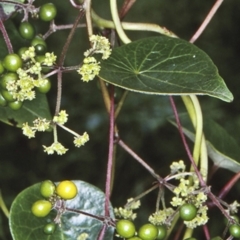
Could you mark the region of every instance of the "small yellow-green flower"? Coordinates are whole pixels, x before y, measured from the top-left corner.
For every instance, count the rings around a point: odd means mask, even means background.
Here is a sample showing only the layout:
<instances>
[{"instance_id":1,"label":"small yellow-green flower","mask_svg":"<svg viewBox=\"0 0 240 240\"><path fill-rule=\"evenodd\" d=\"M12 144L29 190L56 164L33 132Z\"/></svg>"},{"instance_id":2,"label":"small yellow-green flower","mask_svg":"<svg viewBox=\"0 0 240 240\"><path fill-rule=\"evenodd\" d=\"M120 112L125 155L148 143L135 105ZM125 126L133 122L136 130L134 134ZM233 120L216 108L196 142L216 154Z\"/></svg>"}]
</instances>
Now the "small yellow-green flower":
<instances>
[{"instance_id":1,"label":"small yellow-green flower","mask_svg":"<svg viewBox=\"0 0 240 240\"><path fill-rule=\"evenodd\" d=\"M74 145L77 147L83 146L88 140L89 142L89 136L85 131L83 135L79 135L78 137L74 137Z\"/></svg>"},{"instance_id":2,"label":"small yellow-green flower","mask_svg":"<svg viewBox=\"0 0 240 240\"><path fill-rule=\"evenodd\" d=\"M62 144L58 142L55 142L50 146L49 147L43 146L44 148L44 152L45 152L50 155L54 153L55 151L58 155L62 155L66 153L66 151L67 151L69 150L65 148Z\"/></svg>"},{"instance_id":3,"label":"small yellow-green flower","mask_svg":"<svg viewBox=\"0 0 240 240\"><path fill-rule=\"evenodd\" d=\"M154 225L159 225L166 224L166 222L168 218L169 217L173 215L174 211L172 208L167 208L163 210L160 210L154 213L149 217L149 221Z\"/></svg>"},{"instance_id":4,"label":"small yellow-green flower","mask_svg":"<svg viewBox=\"0 0 240 240\"><path fill-rule=\"evenodd\" d=\"M35 133L36 131L31 128L28 124L29 123L23 123L22 127L23 133L23 134L29 138L31 138L35 137Z\"/></svg>"},{"instance_id":5,"label":"small yellow-green flower","mask_svg":"<svg viewBox=\"0 0 240 240\"><path fill-rule=\"evenodd\" d=\"M44 132L45 131L48 129L49 129L50 125L50 121L46 120L48 119L43 119L39 118L33 121L34 127L33 127L35 130Z\"/></svg>"},{"instance_id":6,"label":"small yellow-green flower","mask_svg":"<svg viewBox=\"0 0 240 240\"><path fill-rule=\"evenodd\" d=\"M57 116L54 116L53 121L54 122L62 125L66 123L68 119L68 115L65 110L61 110L58 114Z\"/></svg>"},{"instance_id":7,"label":"small yellow-green flower","mask_svg":"<svg viewBox=\"0 0 240 240\"><path fill-rule=\"evenodd\" d=\"M45 60L44 58L43 64L49 66L53 66L56 61L56 56L52 53L47 52L45 55Z\"/></svg>"},{"instance_id":8,"label":"small yellow-green flower","mask_svg":"<svg viewBox=\"0 0 240 240\"><path fill-rule=\"evenodd\" d=\"M79 69L77 72L81 75L82 75L82 77L81 79L85 82L87 82L94 79L95 76L99 74L100 70L100 63L93 57L88 57L84 59L84 63L83 64Z\"/></svg>"}]
</instances>

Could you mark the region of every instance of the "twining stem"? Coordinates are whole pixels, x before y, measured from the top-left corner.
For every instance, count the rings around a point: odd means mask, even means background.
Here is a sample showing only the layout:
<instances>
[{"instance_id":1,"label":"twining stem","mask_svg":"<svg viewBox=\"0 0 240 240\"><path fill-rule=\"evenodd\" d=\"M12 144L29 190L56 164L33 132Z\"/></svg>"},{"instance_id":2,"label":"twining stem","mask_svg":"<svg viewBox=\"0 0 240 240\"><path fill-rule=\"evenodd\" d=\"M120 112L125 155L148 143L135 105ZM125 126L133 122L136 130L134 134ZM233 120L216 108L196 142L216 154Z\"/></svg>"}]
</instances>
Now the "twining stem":
<instances>
[{"instance_id":1,"label":"twining stem","mask_svg":"<svg viewBox=\"0 0 240 240\"><path fill-rule=\"evenodd\" d=\"M224 0L217 0L213 6L204 20L199 28L194 34L190 40L189 42L194 43L196 41L206 28L209 23L215 14L219 7L220 7Z\"/></svg>"},{"instance_id":2,"label":"twining stem","mask_svg":"<svg viewBox=\"0 0 240 240\"><path fill-rule=\"evenodd\" d=\"M154 169L152 168L141 158L131 149L120 139L119 138L118 143L126 152L127 152L136 160L148 171L149 171L150 174L155 178L159 180L160 179L162 179L159 175L155 173Z\"/></svg>"},{"instance_id":3,"label":"twining stem","mask_svg":"<svg viewBox=\"0 0 240 240\"><path fill-rule=\"evenodd\" d=\"M231 189L239 179L240 177L240 172L239 172L235 174L233 178L232 177L228 183L227 181L227 183L221 190L218 196L219 198L223 199L226 195Z\"/></svg>"},{"instance_id":4,"label":"twining stem","mask_svg":"<svg viewBox=\"0 0 240 240\"><path fill-rule=\"evenodd\" d=\"M192 237L193 231L193 229L187 228L185 232L184 231L184 235L182 239L186 239Z\"/></svg>"},{"instance_id":5,"label":"twining stem","mask_svg":"<svg viewBox=\"0 0 240 240\"><path fill-rule=\"evenodd\" d=\"M131 42L131 41L127 36L122 27L120 18L119 17L117 6L117 1L115 0L110 0L110 5L111 13L114 24L116 28L116 30L119 36L122 41L122 42L126 44Z\"/></svg>"},{"instance_id":6,"label":"twining stem","mask_svg":"<svg viewBox=\"0 0 240 240\"><path fill-rule=\"evenodd\" d=\"M55 24L54 21L53 21L50 26L49 30L43 35L43 39L44 39L48 38L51 34L56 32L57 31L69 29L72 29L74 24L58 25ZM84 23L80 24L79 25L78 23L77 28L81 28L86 27L86 24Z\"/></svg>"},{"instance_id":7,"label":"twining stem","mask_svg":"<svg viewBox=\"0 0 240 240\"><path fill-rule=\"evenodd\" d=\"M9 54L13 53L13 48L10 40L4 25L2 20L1 19L0 17L0 29L1 31L6 44L8 51Z\"/></svg>"},{"instance_id":8,"label":"twining stem","mask_svg":"<svg viewBox=\"0 0 240 240\"><path fill-rule=\"evenodd\" d=\"M208 160L206 146L205 138L203 132L203 120L201 108L197 96L192 94L188 96L182 96L182 99L184 103L189 115L193 125L195 129L195 137L193 154L193 158L197 166L198 166L200 158L201 158L200 165L200 171L202 175L205 182L206 182L207 178L208 166ZM193 165L191 168L193 169Z\"/></svg>"},{"instance_id":9,"label":"twining stem","mask_svg":"<svg viewBox=\"0 0 240 240\"><path fill-rule=\"evenodd\" d=\"M189 158L196 174L200 182L200 184L202 187L206 187L206 184L201 175L194 160L188 145L184 134L182 129L182 125L181 125L178 113L172 96L169 96L170 100L174 114L178 128L180 135L186 151Z\"/></svg>"},{"instance_id":10,"label":"twining stem","mask_svg":"<svg viewBox=\"0 0 240 240\"><path fill-rule=\"evenodd\" d=\"M69 34L66 41L62 51L58 62L58 66L61 67L63 66L66 55L67 52L71 42L74 34L78 26L78 24L81 19L84 15L85 13L82 11L80 11L77 17Z\"/></svg>"},{"instance_id":11,"label":"twining stem","mask_svg":"<svg viewBox=\"0 0 240 240\"><path fill-rule=\"evenodd\" d=\"M58 71L57 76L57 93L56 104L55 111L55 115L58 115L59 112L61 107L62 90L62 71Z\"/></svg>"},{"instance_id":12,"label":"twining stem","mask_svg":"<svg viewBox=\"0 0 240 240\"><path fill-rule=\"evenodd\" d=\"M9 210L7 208L3 199L1 191L0 192L0 207L2 210L4 214L8 219L9 217Z\"/></svg>"},{"instance_id":13,"label":"twining stem","mask_svg":"<svg viewBox=\"0 0 240 240\"><path fill-rule=\"evenodd\" d=\"M101 216L94 215L90 213L76 209L74 209L66 207L65 210L68 212L74 212L72 213L82 214L90 217L100 221L103 222L105 221L105 217L101 217ZM108 221L109 225L110 225L114 227L115 225L115 221L111 219L108 219L111 221Z\"/></svg>"},{"instance_id":14,"label":"twining stem","mask_svg":"<svg viewBox=\"0 0 240 240\"><path fill-rule=\"evenodd\" d=\"M117 107L115 111L115 119L116 119L120 112L122 108L124 102L127 96L128 92L129 91L125 90L121 97L120 101L118 103Z\"/></svg>"},{"instance_id":15,"label":"twining stem","mask_svg":"<svg viewBox=\"0 0 240 240\"><path fill-rule=\"evenodd\" d=\"M121 22L121 25L124 30L135 31L148 31L155 32L171 37L176 37L178 36L164 27L162 27L156 24L148 23L139 23L125 22ZM91 12L93 20L97 26L106 28L115 29L118 27L116 26L115 26L114 22L109 20L104 19L99 16L92 10Z\"/></svg>"},{"instance_id":16,"label":"twining stem","mask_svg":"<svg viewBox=\"0 0 240 240\"><path fill-rule=\"evenodd\" d=\"M89 36L93 35L92 19L91 16L91 0L85 0L84 4L85 8L86 16L86 21L88 36L91 37Z\"/></svg>"},{"instance_id":17,"label":"twining stem","mask_svg":"<svg viewBox=\"0 0 240 240\"><path fill-rule=\"evenodd\" d=\"M70 32L68 36L62 51L58 62L58 67L60 68L57 75L57 97L55 111L55 115L57 115L59 113L61 104L62 90L62 73L61 69L64 63L65 58L72 39L77 27L79 22L85 13L82 11L80 11L73 25L73 27Z\"/></svg>"},{"instance_id":18,"label":"twining stem","mask_svg":"<svg viewBox=\"0 0 240 240\"><path fill-rule=\"evenodd\" d=\"M133 5L136 1L137 0L125 0L121 9L119 13L120 19L123 19Z\"/></svg>"},{"instance_id":19,"label":"twining stem","mask_svg":"<svg viewBox=\"0 0 240 240\"><path fill-rule=\"evenodd\" d=\"M106 177L105 196L105 216L108 217L110 216L110 200L111 190L112 180L111 182L112 176L112 169L113 161L114 143L114 88L115 87L111 86L110 95L110 110L109 117L110 121L109 128L109 150L108 155L107 172Z\"/></svg>"}]
</instances>

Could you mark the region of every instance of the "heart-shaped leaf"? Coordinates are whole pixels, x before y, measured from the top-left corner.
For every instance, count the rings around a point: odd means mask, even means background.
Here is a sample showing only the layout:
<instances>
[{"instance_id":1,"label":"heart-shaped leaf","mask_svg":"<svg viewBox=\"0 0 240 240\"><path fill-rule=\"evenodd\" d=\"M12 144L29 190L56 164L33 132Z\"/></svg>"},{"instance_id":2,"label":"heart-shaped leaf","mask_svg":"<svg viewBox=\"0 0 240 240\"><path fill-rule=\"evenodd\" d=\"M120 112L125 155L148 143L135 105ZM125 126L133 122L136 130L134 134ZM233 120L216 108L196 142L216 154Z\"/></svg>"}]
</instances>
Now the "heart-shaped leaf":
<instances>
[{"instance_id":1,"label":"heart-shaped leaf","mask_svg":"<svg viewBox=\"0 0 240 240\"><path fill-rule=\"evenodd\" d=\"M227 132L227 131L218 124L212 120L208 119L204 119L204 124L203 128L206 140L208 155L212 160L216 166L227 169L233 172L240 172L240 162L239 158L240 154L240 149L237 143ZM180 114L181 125L183 126L183 132L190 140L195 141L195 136L194 131L191 123L187 114ZM172 120L169 121L176 126L178 125Z\"/></svg>"},{"instance_id":2,"label":"heart-shaped leaf","mask_svg":"<svg viewBox=\"0 0 240 240\"><path fill-rule=\"evenodd\" d=\"M172 38L164 36L142 39L120 47L114 48L111 55L108 59L101 62L101 70L99 75L103 80L115 85L129 90L147 94L172 95L187 95L191 94L208 95L229 102L233 100L233 96L226 86L223 80L219 75L216 67L206 53L205 53L194 45L186 41L176 38Z\"/></svg>"},{"instance_id":3,"label":"heart-shaped leaf","mask_svg":"<svg viewBox=\"0 0 240 240\"><path fill-rule=\"evenodd\" d=\"M48 216L43 218L35 217L31 212L31 206L36 201L43 198L40 193L40 183L37 183L21 192L15 199L10 210L10 227L12 236L14 240L31 240L35 239L44 240L67 240L80 239L81 234L88 234L88 239L96 239L103 225L102 222L91 217L81 214L69 212L62 213L61 221L61 226L57 225L55 232L51 235L46 235L43 231L44 226L48 223L52 222L56 216L56 211L52 210ZM78 189L78 194L74 199L66 201L66 208L76 209L98 216L104 216L104 204L105 196L103 192L91 184L81 181L74 181ZM109 226L105 235L105 240L111 240L113 237L114 228ZM111 217L114 217L113 212L111 208Z\"/></svg>"},{"instance_id":4,"label":"heart-shaped leaf","mask_svg":"<svg viewBox=\"0 0 240 240\"><path fill-rule=\"evenodd\" d=\"M12 110L11 108L7 107L0 107L0 121L1 121L7 124L18 127L22 127L22 124L26 122L30 122L29 123L33 122L36 118L40 117L41 118L45 118L49 120L51 119L51 116L47 99L45 94L40 93L36 93L36 98L31 101L26 100L23 104L22 108L18 110Z\"/></svg>"}]
</instances>

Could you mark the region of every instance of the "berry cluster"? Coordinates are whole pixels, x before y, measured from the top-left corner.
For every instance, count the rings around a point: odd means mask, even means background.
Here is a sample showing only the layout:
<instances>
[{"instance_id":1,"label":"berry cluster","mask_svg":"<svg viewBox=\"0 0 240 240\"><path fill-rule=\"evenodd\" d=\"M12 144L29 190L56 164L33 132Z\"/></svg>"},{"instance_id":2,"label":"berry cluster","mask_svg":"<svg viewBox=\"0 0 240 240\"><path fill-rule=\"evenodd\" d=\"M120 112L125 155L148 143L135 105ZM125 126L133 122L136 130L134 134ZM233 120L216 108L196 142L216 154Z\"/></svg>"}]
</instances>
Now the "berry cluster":
<instances>
[{"instance_id":1,"label":"berry cluster","mask_svg":"<svg viewBox=\"0 0 240 240\"><path fill-rule=\"evenodd\" d=\"M45 234L51 234L55 231L56 225L56 224L60 224L60 219L65 210L65 201L68 200L75 198L78 193L78 191L77 187L74 182L67 180L65 180L61 182L56 186L53 182L49 180L46 180L41 183L40 187L40 191L41 195L46 199L41 199L34 202L31 208L32 213L37 217L46 217L50 212L53 209L57 210L57 216L54 221L53 223L50 223L45 226L43 230Z\"/></svg>"},{"instance_id":2,"label":"berry cluster","mask_svg":"<svg viewBox=\"0 0 240 240\"><path fill-rule=\"evenodd\" d=\"M19 33L21 37L29 41L30 41L30 47L23 47L18 50L18 53L10 53L3 58L0 62L0 106L9 106L11 109L16 110L20 109L24 100L32 100L35 96L34 88L42 93L47 93L51 87L51 81L43 75L48 72L50 67L54 64L56 57L51 53L47 53L47 45L43 38L39 35L35 35L35 31L34 27L31 23L24 21L19 26ZM50 21L54 19L57 13L56 7L51 3L43 4L39 9L39 16L42 21Z\"/></svg>"},{"instance_id":3,"label":"berry cluster","mask_svg":"<svg viewBox=\"0 0 240 240\"><path fill-rule=\"evenodd\" d=\"M129 240L154 240L156 239L161 240L165 238L167 234L167 228L164 226L156 226L150 223L145 224L140 227L137 233L136 234L136 229L134 223L131 221L126 219L122 219L116 222L116 230L119 236L123 238L125 238Z\"/></svg>"}]
</instances>

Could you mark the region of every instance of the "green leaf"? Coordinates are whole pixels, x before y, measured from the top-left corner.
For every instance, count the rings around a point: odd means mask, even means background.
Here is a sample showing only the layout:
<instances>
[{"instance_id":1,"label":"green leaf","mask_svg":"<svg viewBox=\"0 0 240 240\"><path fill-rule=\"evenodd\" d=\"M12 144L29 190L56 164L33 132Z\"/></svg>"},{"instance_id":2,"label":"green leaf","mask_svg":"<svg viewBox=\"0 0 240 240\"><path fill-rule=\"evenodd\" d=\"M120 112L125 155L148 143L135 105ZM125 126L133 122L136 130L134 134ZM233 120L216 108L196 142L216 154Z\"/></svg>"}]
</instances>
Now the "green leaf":
<instances>
[{"instance_id":1,"label":"green leaf","mask_svg":"<svg viewBox=\"0 0 240 240\"><path fill-rule=\"evenodd\" d=\"M176 38L172 38L164 36L142 39L120 47L114 48L109 59L101 61L101 70L99 75L103 80L120 87L141 93L164 95L180 95L197 94L201 95L205 94L229 102L233 100L233 96L226 86L223 80L219 75L216 67L206 53L205 53L194 45L186 41Z\"/></svg>"},{"instance_id":2,"label":"green leaf","mask_svg":"<svg viewBox=\"0 0 240 240\"><path fill-rule=\"evenodd\" d=\"M211 158L215 165L221 168L227 169L233 172L240 172L240 164L239 160L240 152L239 147L235 139L230 136L227 131L218 124L212 120L208 119L204 119L204 123L203 130L205 135L208 154L209 157ZM195 141L195 134L191 123L187 114L180 114L181 125L183 126L183 132L190 140ZM174 121L170 120L170 122L177 126Z\"/></svg>"},{"instance_id":3,"label":"green leaf","mask_svg":"<svg viewBox=\"0 0 240 240\"><path fill-rule=\"evenodd\" d=\"M7 124L18 127L22 127L22 123L28 122L30 123L34 121L37 117L45 118L49 120L51 120L51 116L46 96L46 94L38 93L37 92L35 100L29 101L26 100L23 104L22 108L18 110L13 110L8 107L0 107L0 121L1 121Z\"/></svg>"},{"instance_id":4,"label":"green leaf","mask_svg":"<svg viewBox=\"0 0 240 240\"><path fill-rule=\"evenodd\" d=\"M31 206L36 201L43 198L40 194L40 183L37 183L21 192L15 199L10 210L10 228L13 240L31 240L35 239L44 240L71 240L75 239L77 240L80 234L85 233L89 235L87 239L96 239L103 225L102 222L88 216L81 214L66 212L61 216L61 226L56 226L55 232L51 235L46 235L43 231L44 226L48 223L53 221L56 216L56 211L52 210L48 216L43 218L35 217L31 212ZM81 181L74 181L79 190L78 194L74 199L66 201L66 207L83 211L98 216L104 216L104 204L105 196L103 192L91 184ZM112 240L114 231L113 227L108 227L104 240ZM114 217L113 212L111 208L111 216Z\"/></svg>"},{"instance_id":5,"label":"green leaf","mask_svg":"<svg viewBox=\"0 0 240 240\"><path fill-rule=\"evenodd\" d=\"M15 2L18 3L22 3L26 0L13 0L10 2L1 3L0 14L0 19L5 20L7 19L19 8L17 4L13 3Z\"/></svg>"}]
</instances>

